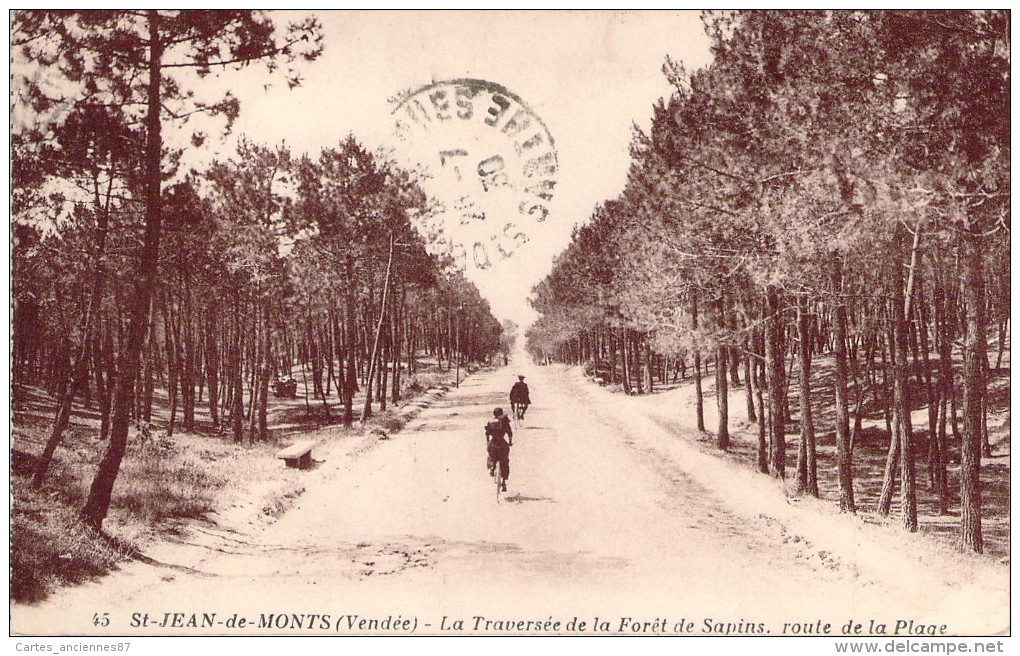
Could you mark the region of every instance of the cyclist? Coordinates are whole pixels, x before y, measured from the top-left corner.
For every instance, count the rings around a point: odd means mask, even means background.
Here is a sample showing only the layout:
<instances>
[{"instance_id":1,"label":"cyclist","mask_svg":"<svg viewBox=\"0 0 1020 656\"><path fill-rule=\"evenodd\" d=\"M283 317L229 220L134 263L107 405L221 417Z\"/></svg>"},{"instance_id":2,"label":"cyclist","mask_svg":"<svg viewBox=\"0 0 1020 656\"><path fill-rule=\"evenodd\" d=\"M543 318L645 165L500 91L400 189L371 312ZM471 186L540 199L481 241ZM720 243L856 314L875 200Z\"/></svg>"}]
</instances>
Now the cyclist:
<instances>
[{"instance_id":1,"label":"cyclist","mask_svg":"<svg viewBox=\"0 0 1020 656\"><path fill-rule=\"evenodd\" d=\"M500 463L502 467L503 478L502 491L506 491L506 485L505 480L509 478L509 450L512 445L512 429L509 419L504 413L502 408L496 407L493 412L494 418L486 424L485 429L488 456L487 463L490 476L494 476L496 464Z\"/></svg>"},{"instance_id":2,"label":"cyclist","mask_svg":"<svg viewBox=\"0 0 1020 656\"><path fill-rule=\"evenodd\" d=\"M530 399L528 386L524 381L525 377L519 374L518 381L512 387L510 391L509 398L512 408L515 413L515 417L519 420L523 420L527 409L531 402Z\"/></svg>"}]
</instances>

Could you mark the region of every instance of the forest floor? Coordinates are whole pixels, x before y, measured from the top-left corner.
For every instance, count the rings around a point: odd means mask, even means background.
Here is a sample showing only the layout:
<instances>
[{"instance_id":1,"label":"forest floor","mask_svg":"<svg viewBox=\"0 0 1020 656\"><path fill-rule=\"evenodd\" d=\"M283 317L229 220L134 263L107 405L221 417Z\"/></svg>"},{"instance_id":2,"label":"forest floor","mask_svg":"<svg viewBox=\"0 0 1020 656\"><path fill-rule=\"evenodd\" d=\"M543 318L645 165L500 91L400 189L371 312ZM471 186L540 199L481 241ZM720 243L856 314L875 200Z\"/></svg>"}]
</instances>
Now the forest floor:
<instances>
[{"instance_id":1,"label":"forest floor","mask_svg":"<svg viewBox=\"0 0 1020 656\"><path fill-rule=\"evenodd\" d=\"M580 369L516 363L513 368L478 372L434 402L388 440L329 440L317 454L318 467L298 473L304 492L272 523L248 523L243 513L190 522L176 539L152 543L145 551L150 560L124 562L108 576L62 589L44 601L11 605L12 632L49 635L55 632L114 635L412 633L453 635L474 634L777 635L842 634L846 625L864 635L987 635L1009 629L1009 567L996 557L959 554L928 534L908 534L897 527L837 513L829 502L789 498L774 479L706 450L687 433L677 436L646 409L665 400L674 413L686 416L684 386L667 395L637 398L612 393L585 380ZM497 501L486 468L482 427L495 405L505 405L507 391L516 373L527 374L534 404L513 442L509 490ZM93 624L95 613L107 613L107 624ZM409 621L395 632L383 624ZM175 625L172 612L182 612L182 624Z\"/></svg>"},{"instance_id":2,"label":"forest floor","mask_svg":"<svg viewBox=\"0 0 1020 656\"><path fill-rule=\"evenodd\" d=\"M27 386L15 388L12 400L11 449L11 598L20 601L38 601L63 585L73 585L103 575L123 561L161 541L180 539L192 520L257 527L275 521L304 491L303 471L285 467L275 453L298 440L311 439L324 443L339 441L354 452L379 439L379 430L395 430L455 383L455 370L447 371L433 360L421 359L414 375L405 373L403 399L383 412L377 411L367 425L345 428L339 424L343 407L334 393L329 397L329 418L321 399L306 398L304 382L297 371L298 397L281 399L270 393L268 408L270 441L250 443L246 420L244 442L236 444L228 433L213 426L207 404L197 401L194 430L185 432L179 408L174 432L168 438L169 402L165 388L155 390L152 427L146 436L132 423L129 441L104 526L108 540L85 528L77 516L106 445L100 438L100 416L94 400L89 408L76 399L69 425L57 450L45 483L37 490L31 483L37 456L41 453L52 427L56 401L42 389ZM355 399L355 412L360 412L364 396ZM462 380L470 371L460 370Z\"/></svg>"},{"instance_id":3,"label":"forest floor","mask_svg":"<svg viewBox=\"0 0 1020 656\"><path fill-rule=\"evenodd\" d=\"M757 463L758 424L748 421L745 379L739 386L729 383L728 406L730 445L724 452L715 447L718 420L714 371L703 378L704 403L703 407L706 432L697 431L693 378L657 387L654 394L625 397L621 386L605 385L606 403L617 403L616 398L621 397L619 412L630 415L645 415L674 434L683 435L704 452L755 471ZM984 554L1006 564L1010 563L1010 358L1007 350L1001 367L992 369L989 378L989 442L992 457L982 456L981 467ZM882 516L877 510L890 440L883 412L872 399L867 405L853 452L854 493L858 516L865 522L894 526L901 525L899 470L890 515ZM915 450L919 531L934 538L949 548L955 548L960 542L959 444L949 433L950 459L948 467L949 513L938 514L938 501L929 480L927 406L915 402L911 413ZM827 358L817 358L812 364L812 407L817 449L819 498L832 504L838 503L832 382L833 362ZM798 372L793 367L790 385L791 422L786 425L786 481L783 492L793 504L807 501L793 489L799 443ZM923 396L915 388L913 398L919 401Z\"/></svg>"}]
</instances>

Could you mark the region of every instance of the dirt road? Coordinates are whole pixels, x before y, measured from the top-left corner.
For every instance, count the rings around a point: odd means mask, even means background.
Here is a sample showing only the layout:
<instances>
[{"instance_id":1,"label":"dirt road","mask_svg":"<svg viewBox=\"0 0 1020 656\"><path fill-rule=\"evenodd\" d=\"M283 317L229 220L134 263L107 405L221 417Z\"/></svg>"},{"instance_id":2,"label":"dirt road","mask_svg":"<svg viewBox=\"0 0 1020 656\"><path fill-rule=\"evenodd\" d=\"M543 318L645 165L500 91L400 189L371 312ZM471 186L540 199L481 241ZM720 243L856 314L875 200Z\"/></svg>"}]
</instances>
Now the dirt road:
<instances>
[{"instance_id":1,"label":"dirt road","mask_svg":"<svg viewBox=\"0 0 1020 656\"><path fill-rule=\"evenodd\" d=\"M662 453L645 424L631 423L601 397L558 368L525 366L476 374L424 412L401 433L340 457L340 444L315 452L320 460L296 506L267 529L249 532L198 526L184 544L152 555L176 568L133 563L103 580L60 592L42 605L12 607L12 630L25 633L198 634L405 633L427 634L494 633L789 634L838 633L849 622L862 624L861 632L912 635L932 632L979 633L1005 628L975 604L980 593L929 574L923 564L889 577L861 566L859 553L836 553L768 518L751 518L728 507L724 496L698 484L686 469L698 465ZM505 395L518 370L527 375L535 403L514 440L508 493L498 505L486 470L483 425L495 405L507 406Z\"/></svg>"}]
</instances>

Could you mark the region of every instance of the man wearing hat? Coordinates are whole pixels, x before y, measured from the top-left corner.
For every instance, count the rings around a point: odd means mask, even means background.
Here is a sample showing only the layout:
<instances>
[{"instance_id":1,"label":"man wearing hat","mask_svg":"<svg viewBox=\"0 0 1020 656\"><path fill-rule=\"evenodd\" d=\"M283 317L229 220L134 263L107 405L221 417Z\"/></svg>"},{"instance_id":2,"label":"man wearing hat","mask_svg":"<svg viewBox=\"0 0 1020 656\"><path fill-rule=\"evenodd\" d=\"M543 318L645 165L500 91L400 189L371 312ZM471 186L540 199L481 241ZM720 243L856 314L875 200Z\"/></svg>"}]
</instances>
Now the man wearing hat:
<instances>
[{"instance_id":1,"label":"man wearing hat","mask_svg":"<svg viewBox=\"0 0 1020 656\"><path fill-rule=\"evenodd\" d=\"M525 376L519 374L518 381L512 387L510 391L509 398L513 410L516 414L517 419L523 420L526 411L531 402L530 399L528 385L524 382Z\"/></svg>"}]
</instances>

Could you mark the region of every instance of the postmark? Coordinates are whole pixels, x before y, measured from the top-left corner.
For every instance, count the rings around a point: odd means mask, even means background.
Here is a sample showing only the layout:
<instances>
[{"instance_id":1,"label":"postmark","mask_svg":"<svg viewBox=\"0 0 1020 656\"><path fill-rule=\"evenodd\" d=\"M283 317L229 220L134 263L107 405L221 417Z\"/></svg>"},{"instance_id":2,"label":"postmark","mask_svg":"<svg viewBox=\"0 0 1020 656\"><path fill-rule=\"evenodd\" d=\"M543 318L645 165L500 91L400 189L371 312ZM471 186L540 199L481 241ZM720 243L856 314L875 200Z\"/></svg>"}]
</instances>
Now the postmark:
<instances>
[{"instance_id":1,"label":"postmark","mask_svg":"<svg viewBox=\"0 0 1020 656\"><path fill-rule=\"evenodd\" d=\"M435 237L436 247L467 267L485 270L510 257L530 240L530 230L548 219L556 189L559 160L554 140L544 121L517 95L500 84L477 79L464 78L431 83L397 99L392 113L398 145L397 155L404 163L418 170L424 187L438 203L427 227Z\"/></svg>"}]
</instances>

